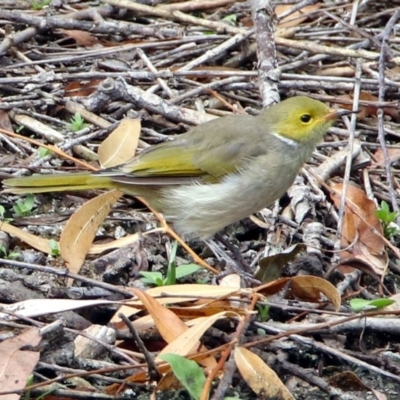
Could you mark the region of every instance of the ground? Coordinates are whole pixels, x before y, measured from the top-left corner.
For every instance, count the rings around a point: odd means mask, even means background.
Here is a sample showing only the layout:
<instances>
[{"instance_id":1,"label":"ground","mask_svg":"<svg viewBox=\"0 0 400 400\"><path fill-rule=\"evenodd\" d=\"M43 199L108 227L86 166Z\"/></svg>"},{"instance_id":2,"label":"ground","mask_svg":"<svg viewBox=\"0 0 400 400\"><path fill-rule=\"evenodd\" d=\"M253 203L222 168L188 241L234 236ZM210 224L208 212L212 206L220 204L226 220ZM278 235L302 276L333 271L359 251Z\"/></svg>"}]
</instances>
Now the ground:
<instances>
[{"instance_id":1,"label":"ground","mask_svg":"<svg viewBox=\"0 0 400 400\"><path fill-rule=\"evenodd\" d=\"M93 171L123 163L149 146L168 141L209 120L231 114L254 114L277 101L303 94L328 104L331 108L358 111L337 120L287 193L268 209L226 228L212 245L217 258L202 240L177 237L161 216L132 196L101 190L54 192L31 195L1 193L0 300L5 306L0 317L1 391L21 394L27 386L33 398L50 391L59 397L83 398L89 392L97 398L145 398L174 399L198 398L282 399L375 398L399 399L400 386L398 353L400 328L396 295L400 273L398 160L399 156L399 41L397 35L400 12L392 1L342 3L309 1L291 4L263 1L203 0L178 2L106 0L102 2L66 0L0 1L0 126L1 130L0 179L36 174ZM189 355L200 365L195 376L188 374L190 364L181 359L171 373L168 366L152 365L160 353ZM130 307L122 306L123 299L131 299ZM152 272L144 282L140 272ZM177 283L171 271L177 264ZM143 342L131 337L136 330Z\"/></svg>"}]
</instances>

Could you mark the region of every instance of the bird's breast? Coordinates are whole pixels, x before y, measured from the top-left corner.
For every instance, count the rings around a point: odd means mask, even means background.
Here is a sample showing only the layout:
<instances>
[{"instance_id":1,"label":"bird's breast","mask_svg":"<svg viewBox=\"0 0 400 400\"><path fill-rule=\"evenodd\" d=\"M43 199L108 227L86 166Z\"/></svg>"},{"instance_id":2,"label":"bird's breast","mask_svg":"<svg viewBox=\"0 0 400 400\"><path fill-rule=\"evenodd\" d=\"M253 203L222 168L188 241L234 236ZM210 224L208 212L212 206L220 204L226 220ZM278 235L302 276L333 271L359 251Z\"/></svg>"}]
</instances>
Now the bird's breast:
<instances>
[{"instance_id":1,"label":"bird's breast","mask_svg":"<svg viewBox=\"0 0 400 400\"><path fill-rule=\"evenodd\" d=\"M230 174L221 179L218 183L185 185L162 189L162 208L165 216L168 220L173 221L175 226L181 233L206 238L221 230L226 226L262 209L281 197L293 182L302 164L301 160L298 155L286 153L276 157L269 155L260 156L249 161L246 167L235 173Z\"/></svg>"}]
</instances>

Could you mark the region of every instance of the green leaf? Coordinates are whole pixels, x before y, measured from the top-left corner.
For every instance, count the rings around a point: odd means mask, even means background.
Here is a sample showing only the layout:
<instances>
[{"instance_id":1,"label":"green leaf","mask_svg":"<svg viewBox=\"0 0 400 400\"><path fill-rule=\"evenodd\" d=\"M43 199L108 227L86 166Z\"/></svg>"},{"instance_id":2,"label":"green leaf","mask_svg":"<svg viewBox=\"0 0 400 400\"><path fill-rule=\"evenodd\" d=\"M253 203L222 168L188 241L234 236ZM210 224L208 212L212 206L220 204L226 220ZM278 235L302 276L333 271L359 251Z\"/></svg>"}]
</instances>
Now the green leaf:
<instances>
[{"instance_id":1,"label":"green leaf","mask_svg":"<svg viewBox=\"0 0 400 400\"><path fill-rule=\"evenodd\" d=\"M175 285L176 283L176 268L175 264L171 263L173 264L169 264L166 277L164 280L164 285L166 286L171 285Z\"/></svg>"},{"instance_id":2,"label":"green leaf","mask_svg":"<svg viewBox=\"0 0 400 400\"><path fill-rule=\"evenodd\" d=\"M54 256L59 256L60 254L60 250L59 245L57 241L53 239L52 238L49 242L50 247L51 251L51 255Z\"/></svg>"},{"instance_id":3,"label":"green leaf","mask_svg":"<svg viewBox=\"0 0 400 400\"><path fill-rule=\"evenodd\" d=\"M176 260L176 254L178 246L178 242L176 241L174 241L171 251L169 259L169 263L174 263Z\"/></svg>"},{"instance_id":4,"label":"green leaf","mask_svg":"<svg viewBox=\"0 0 400 400\"><path fill-rule=\"evenodd\" d=\"M384 221L386 217L387 214L386 211L382 210L383 209L379 209L375 211L375 214L380 221Z\"/></svg>"},{"instance_id":5,"label":"green leaf","mask_svg":"<svg viewBox=\"0 0 400 400\"><path fill-rule=\"evenodd\" d=\"M34 206L34 196L32 195L27 195L25 199L23 200L18 200L14 206L13 207L13 208L15 212L18 216L25 216L29 215L32 210Z\"/></svg>"},{"instance_id":6,"label":"green leaf","mask_svg":"<svg viewBox=\"0 0 400 400\"><path fill-rule=\"evenodd\" d=\"M152 272L144 271L140 271L140 275L141 275L144 277L139 280L143 283L152 285L161 286L162 286L163 278L162 273L157 271ZM161 285L159 283L161 279Z\"/></svg>"},{"instance_id":7,"label":"green leaf","mask_svg":"<svg viewBox=\"0 0 400 400\"><path fill-rule=\"evenodd\" d=\"M26 127L23 125L19 125L16 130L17 133L19 133Z\"/></svg>"},{"instance_id":8,"label":"green leaf","mask_svg":"<svg viewBox=\"0 0 400 400\"><path fill-rule=\"evenodd\" d=\"M176 270L176 279L179 279L188 275L190 275L196 272L202 268L199 265L195 264L185 264L187 265L182 265L177 267Z\"/></svg>"},{"instance_id":9,"label":"green leaf","mask_svg":"<svg viewBox=\"0 0 400 400\"><path fill-rule=\"evenodd\" d=\"M42 147L40 147L39 150L39 157L42 158L43 158L51 154L51 151L49 149Z\"/></svg>"},{"instance_id":10,"label":"green leaf","mask_svg":"<svg viewBox=\"0 0 400 400\"><path fill-rule=\"evenodd\" d=\"M172 285L176 284L176 255L177 250L178 246L178 242L174 241L169 257L167 271L166 279L165 280L165 285Z\"/></svg>"},{"instance_id":11,"label":"green leaf","mask_svg":"<svg viewBox=\"0 0 400 400\"><path fill-rule=\"evenodd\" d=\"M33 0L31 5L34 10L41 10L46 6L50 4L51 0L42 0L44 1L37 0Z\"/></svg>"},{"instance_id":12,"label":"green leaf","mask_svg":"<svg viewBox=\"0 0 400 400\"><path fill-rule=\"evenodd\" d=\"M270 306L267 304L258 303L257 306L257 307L261 322L266 322L269 318L269 314Z\"/></svg>"},{"instance_id":13,"label":"green leaf","mask_svg":"<svg viewBox=\"0 0 400 400\"><path fill-rule=\"evenodd\" d=\"M26 386L30 386L33 385L34 381L34 375L29 375L27 381ZM29 390L25 392L23 398L25 400L30 400L31 392L30 390Z\"/></svg>"},{"instance_id":14,"label":"green leaf","mask_svg":"<svg viewBox=\"0 0 400 400\"><path fill-rule=\"evenodd\" d=\"M164 278L156 278L156 283L155 281L156 286L166 286L166 279Z\"/></svg>"},{"instance_id":15,"label":"green leaf","mask_svg":"<svg viewBox=\"0 0 400 400\"><path fill-rule=\"evenodd\" d=\"M70 120L70 124L69 122L68 127L71 131L76 132L83 129L87 127L88 125L83 118L80 113L75 113L73 117Z\"/></svg>"},{"instance_id":16,"label":"green leaf","mask_svg":"<svg viewBox=\"0 0 400 400\"><path fill-rule=\"evenodd\" d=\"M32 195L27 195L25 199L24 205L26 210L27 211L31 211L33 209L34 203L34 196Z\"/></svg>"},{"instance_id":17,"label":"green leaf","mask_svg":"<svg viewBox=\"0 0 400 400\"><path fill-rule=\"evenodd\" d=\"M192 398L196 400L200 399L204 386L206 382L206 378L202 369L195 361L189 360L179 355L173 354L166 354L159 356L159 358L169 363L171 367L173 372L177 378L183 386L189 393Z\"/></svg>"},{"instance_id":18,"label":"green leaf","mask_svg":"<svg viewBox=\"0 0 400 400\"><path fill-rule=\"evenodd\" d=\"M235 14L229 14L222 18L222 21L229 23L231 25L235 25L237 21L237 15Z\"/></svg>"},{"instance_id":19,"label":"green leaf","mask_svg":"<svg viewBox=\"0 0 400 400\"><path fill-rule=\"evenodd\" d=\"M382 298L378 299L371 300L367 300L358 298L354 298L349 301L349 303L351 307L354 312L368 311L380 309L388 306L396 302L394 301L396 300Z\"/></svg>"},{"instance_id":20,"label":"green leaf","mask_svg":"<svg viewBox=\"0 0 400 400\"><path fill-rule=\"evenodd\" d=\"M4 258L6 258L7 254L7 250L6 250L5 246L1 245L3 246L0 246L0 256Z\"/></svg>"},{"instance_id":21,"label":"green leaf","mask_svg":"<svg viewBox=\"0 0 400 400\"><path fill-rule=\"evenodd\" d=\"M387 202L386 201L382 201L380 206L381 210L382 210L387 213L390 211L389 208L389 206Z\"/></svg>"}]
</instances>

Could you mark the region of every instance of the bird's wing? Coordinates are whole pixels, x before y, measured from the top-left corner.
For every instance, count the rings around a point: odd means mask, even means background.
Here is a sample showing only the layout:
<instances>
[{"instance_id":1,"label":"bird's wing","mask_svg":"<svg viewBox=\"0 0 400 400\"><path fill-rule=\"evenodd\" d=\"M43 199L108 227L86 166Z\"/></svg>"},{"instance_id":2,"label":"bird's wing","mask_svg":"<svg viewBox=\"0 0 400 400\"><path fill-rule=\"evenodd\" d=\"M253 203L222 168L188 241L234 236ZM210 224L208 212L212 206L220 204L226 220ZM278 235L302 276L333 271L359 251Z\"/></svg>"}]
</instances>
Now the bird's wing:
<instances>
[{"instance_id":1,"label":"bird's wing","mask_svg":"<svg viewBox=\"0 0 400 400\"><path fill-rule=\"evenodd\" d=\"M137 185L143 177L143 184L151 184L153 178L159 185L165 180L165 184L173 184L176 177L181 184L182 178L200 178L207 181L212 181L240 169L248 159L262 154L266 154L268 146L260 146L259 141L263 139L261 134L250 130L244 131L243 126L250 127L254 122L254 117L242 116L244 117L232 116L211 121L193 128L188 132L175 140L151 147L147 149L127 163L118 167L99 172L104 175L134 179Z\"/></svg>"},{"instance_id":2,"label":"bird's wing","mask_svg":"<svg viewBox=\"0 0 400 400\"><path fill-rule=\"evenodd\" d=\"M202 170L193 163L193 159L196 149L194 146L185 145L182 141L171 141L149 148L133 159L129 162L123 165L118 168L119 172L137 177L154 177L167 176L178 177L182 176L191 177L189 176L197 177L205 174L206 172Z\"/></svg>"}]
</instances>

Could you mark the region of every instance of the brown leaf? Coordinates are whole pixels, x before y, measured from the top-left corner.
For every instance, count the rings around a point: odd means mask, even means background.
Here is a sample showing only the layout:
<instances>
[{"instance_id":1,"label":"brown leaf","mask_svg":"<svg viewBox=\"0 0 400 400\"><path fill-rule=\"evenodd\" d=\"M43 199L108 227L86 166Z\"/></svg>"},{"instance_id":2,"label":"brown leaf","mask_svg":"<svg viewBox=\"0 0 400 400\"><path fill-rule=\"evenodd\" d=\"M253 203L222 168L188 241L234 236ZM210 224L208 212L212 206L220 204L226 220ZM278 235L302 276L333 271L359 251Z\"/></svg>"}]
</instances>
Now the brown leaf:
<instances>
[{"instance_id":1,"label":"brown leaf","mask_svg":"<svg viewBox=\"0 0 400 400\"><path fill-rule=\"evenodd\" d=\"M77 96L80 97L86 97L88 96L97 90L97 88L102 81L103 80L91 80L87 82L77 81L73 81L67 84L65 88L65 97Z\"/></svg>"},{"instance_id":2,"label":"brown leaf","mask_svg":"<svg viewBox=\"0 0 400 400\"><path fill-rule=\"evenodd\" d=\"M114 190L105 193L87 202L72 215L68 221L61 235L59 243L61 255L68 264L68 269L72 272L77 273L80 269L91 246L97 231L99 227L107 216L111 208L122 195L119 191Z\"/></svg>"},{"instance_id":3,"label":"brown leaf","mask_svg":"<svg viewBox=\"0 0 400 400\"><path fill-rule=\"evenodd\" d=\"M346 205L343 228L342 234L343 238L343 245L348 246L357 238L362 243L369 248L372 254L382 254L385 249L385 245L382 239L383 233L381 224L375 213L377 209L375 202L369 199L366 195L364 191L352 185L348 185L346 196ZM343 188L343 183L338 183L331 187L333 191L331 197L336 207L340 207L340 199ZM374 228L377 233L371 228Z\"/></svg>"},{"instance_id":4,"label":"brown leaf","mask_svg":"<svg viewBox=\"0 0 400 400\"><path fill-rule=\"evenodd\" d=\"M206 331L218 320L230 317L239 317L239 315L229 312L224 311L207 317L198 318L196 324L188 329L180 335L172 342L167 345L160 353L159 355L166 354L178 354L184 356L194 354L195 350L199 348L200 340ZM207 367L212 367L216 365L215 359L209 357L199 362L204 366L207 362ZM202 347L203 351L208 349Z\"/></svg>"},{"instance_id":5,"label":"brown leaf","mask_svg":"<svg viewBox=\"0 0 400 400\"><path fill-rule=\"evenodd\" d=\"M289 287L288 293L289 297L296 298L304 301L321 302L325 300L320 295L324 295L332 304L337 311L340 308L341 298L339 293L333 285L325 279L314 276L303 275L305 276L297 276L290 278L281 278L269 283L258 286L254 290L258 293L262 294L266 296L271 296L281 291L285 286Z\"/></svg>"},{"instance_id":6,"label":"brown leaf","mask_svg":"<svg viewBox=\"0 0 400 400\"><path fill-rule=\"evenodd\" d=\"M360 112L357 115L357 119L361 121L367 117L377 114L378 107L372 104L365 106L360 106L359 108ZM382 108L385 115L389 115L396 122L400 122L400 115L398 111L397 107L391 107L387 106ZM379 101L378 97L374 96L371 92L362 91L359 98L364 101L377 102ZM339 104L341 99L346 100L353 102L353 99L352 95L345 95L337 97ZM342 103L341 107L345 109L352 110L352 104Z\"/></svg>"},{"instance_id":7,"label":"brown leaf","mask_svg":"<svg viewBox=\"0 0 400 400\"><path fill-rule=\"evenodd\" d=\"M300 24L308 19L308 14L319 9L321 7L321 3L315 3L315 4L303 7L303 8L284 18L279 22L278 27L281 28L286 28L299 26ZM275 11L278 17L282 14L289 10L293 8L293 4L283 5L284 4L275 6Z\"/></svg>"},{"instance_id":8,"label":"brown leaf","mask_svg":"<svg viewBox=\"0 0 400 400\"><path fill-rule=\"evenodd\" d=\"M134 288L129 289L138 297L140 301L151 315L161 335L166 342L169 343L173 341L180 335L188 329L185 323L171 311L156 300L150 295L145 292L139 290Z\"/></svg>"},{"instance_id":9,"label":"brown leaf","mask_svg":"<svg viewBox=\"0 0 400 400\"><path fill-rule=\"evenodd\" d=\"M11 122L9 118L8 113L4 110L0 110L0 128L11 132L14 132L14 130Z\"/></svg>"},{"instance_id":10,"label":"brown leaf","mask_svg":"<svg viewBox=\"0 0 400 400\"><path fill-rule=\"evenodd\" d=\"M25 350L21 350L27 346L37 346L41 339L40 331L36 328L31 328L26 330L21 334L10 339L6 339L0 343L0 385L1 391L16 391L23 390L29 377L32 373L39 359L40 355L39 351ZM1 400L18 400L21 396L18 394L1 395Z\"/></svg>"},{"instance_id":11,"label":"brown leaf","mask_svg":"<svg viewBox=\"0 0 400 400\"><path fill-rule=\"evenodd\" d=\"M141 128L140 120L126 118L121 121L119 126L103 141L98 150L99 160L102 168L109 168L126 162L131 159L135 155L139 139Z\"/></svg>"},{"instance_id":12,"label":"brown leaf","mask_svg":"<svg viewBox=\"0 0 400 400\"><path fill-rule=\"evenodd\" d=\"M129 289L138 297L140 301L145 307L152 317L160 334L168 344L159 354L164 354L168 353L179 354L184 356L198 349L205 351L208 349L201 345L199 331L204 333L198 325L189 329L187 325L172 311L163 305L146 292L133 288ZM212 357L207 357L201 360L201 364L210 368L216 367L216 360ZM222 318L221 315L215 315L206 320L211 324L208 327L217 319Z\"/></svg>"},{"instance_id":13,"label":"brown leaf","mask_svg":"<svg viewBox=\"0 0 400 400\"><path fill-rule=\"evenodd\" d=\"M396 162L400 160L400 148L387 148L388 155L391 163ZM374 155L375 160L378 165L384 167L385 163L385 159L382 148L378 148Z\"/></svg>"},{"instance_id":14,"label":"brown leaf","mask_svg":"<svg viewBox=\"0 0 400 400\"><path fill-rule=\"evenodd\" d=\"M355 67L351 65L346 65L348 66L332 66L319 68L319 69L315 71L315 74L319 76L323 76L350 77L354 77L355 69Z\"/></svg>"},{"instance_id":15,"label":"brown leaf","mask_svg":"<svg viewBox=\"0 0 400 400\"><path fill-rule=\"evenodd\" d=\"M313 276L301 275L293 277L292 276L290 288L288 294L294 298L309 302L321 302L325 300L320 295L324 295L332 304L336 312L340 309L341 301L341 296L337 289L327 280L319 277Z\"/></svg>"},{"instance_id":16,"label":"brown leaf","mask_svg":"<svg viewBox=\"0 0 400 400\"><path fill-rule=\"evenodd\" d=\"M234 357L236 365L240 373L246 382L257 395L262 396L262 398L288 400L294 400L294 398L275 372L257 355L245 348L241 347L236 347L234 353Z\"/></svg>"},{"instance_id":17,"label":"brown leaf","mask_svg":"<svg viewBox=\"0 0 400 400\"><path fill-rule=\"evenodd\" d=\"M328 378L329 384L335 387L341 388L347 391L351 390L352 391L368 391L370 390L361 380L356 374L350 371L346 371L344 372L338 373Z\"/></svg>"},{"instance_id":18,"label":"brown leaf","mask_svg":"<svg viewBox=\"0 0 400 400\"><path fill-rule=\"evenodd\" d=\"M51 254L52 248L50 244L50 240L31 234L6 222L2 222L0 225L0 230L8 233L18 238L24 242L28 244L35 249L48 254Z\"/></svg>"},{"instance_id":19,"label":"brown leaf","mask_svg":"<svg viewBox=\"0 0 400 400\"><path fill-rule=\"evenodd\" d=\"M99 40L89 32L78 30L71 30L59 29L58 31L70 38L74 39L79 46L91 47L99 43Z\"/></svg>"},{"instance_id":20,"label":"brown leaf","mask_svg":"<svg viewBox=\"0 0 400 400\"><path fill-rule=\"evenodd\" d=\"M368 199L364 191L349 184L347 190L346 205L343 225L341 243L344 248L351 246L351 255L346 251L342 251L340 255L341 259L346 259L353 256L362 260L371 266L376 273L383 274L386 268L388 260L387 254L385 250L385 243L382 238L383 234L381 223L375 213L377 209L374 201ZM343 183L332 185L332 192L331 197L336 207L339 207L341 194L343 189Z\"/></svg>"}]
</instances>

